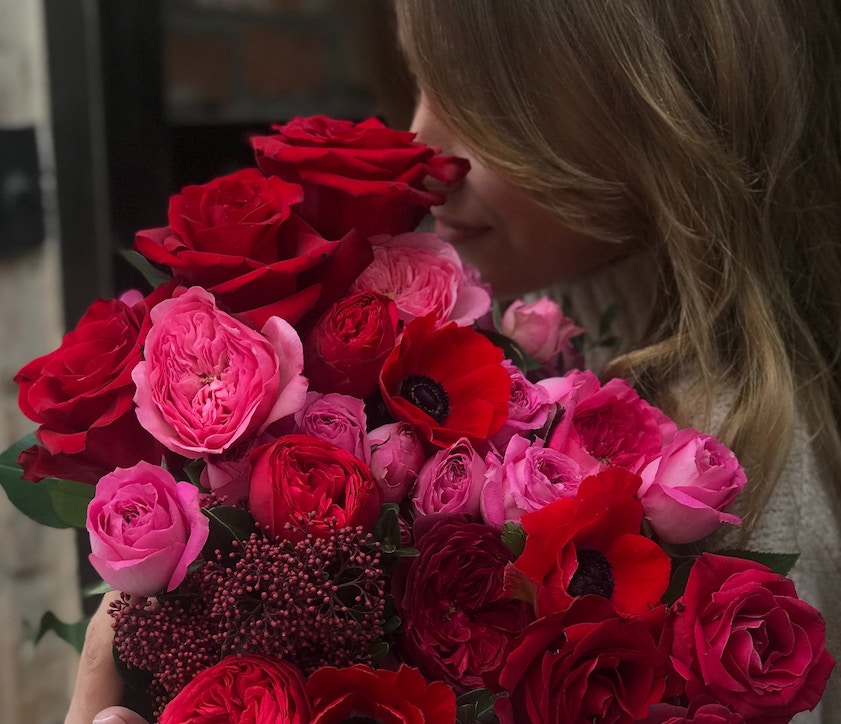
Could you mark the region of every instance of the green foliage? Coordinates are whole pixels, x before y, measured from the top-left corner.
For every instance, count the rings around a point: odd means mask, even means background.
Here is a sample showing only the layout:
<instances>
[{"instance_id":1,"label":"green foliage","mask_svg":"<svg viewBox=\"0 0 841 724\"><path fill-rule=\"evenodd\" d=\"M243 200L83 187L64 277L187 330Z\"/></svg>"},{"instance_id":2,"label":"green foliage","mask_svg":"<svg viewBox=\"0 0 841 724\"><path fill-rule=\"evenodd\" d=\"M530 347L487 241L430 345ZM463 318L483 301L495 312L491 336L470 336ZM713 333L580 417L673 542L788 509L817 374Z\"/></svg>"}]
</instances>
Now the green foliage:
<instances>
[{"instance_id":1,"label":"green foliage","mask_svg":"<svg viewBox=\"0 0 841 724\"><path fill-rule=\"evenodd\" d=\"M165 273L157 268L143 256L137 252L129 250L122 250L121 254L126 261L139 272L148 283L154 288L169 281L170 277Z\"/></svg>"},{"instance_id":2,"label":"green foliage","mask_svg":"<svg viewBox=\"0 0 841 724\"><path fill-rule=\"evenodd\" d=\"M482 722L496 722L497 720L493 710L495 700L506 694L502 693L494 693L487 689L478 689L459 696L456 701L457 709L456 724L472 724Z\"/></svg>"},{"instance_id":3,"label":"green foliage","mask_svg":"<svg viewBox=\"0 0 841 724\"><path fill-rule=\"evenodd\" d=\"M236 541L242 544L257 530L255 522L250 513L245 509L229 506L218 506L201 511L210 519L209 534L202 552L204 559L214 559L217 548L224 554L233 552L233 542Z\"/></svg>"},{"instance_id":4,"label":"green foliage","mask_svg":"<svg viewBox=\"0 0 841 724\"><path fill-rule=\"evenodd\" d=\"M788 575L798 559L798 554L761 552L746 550L727 549L715 552L720 555L736 557L750 560L766 566L779 575L786 576Z\"/></svg>"},{"instance_id":5,"label":"green foliage","mask_svg":"<svg viewBox=\"0 0 841 724\"><path fill-rule=\"evenodd\" d=\"M513 553L515 558L521 555L525 546L527 535L521 525L512 521L508 521L503 525L502 536L502 540Z\"/></svg>"},{"instance_id":6,"label":"green foliage","mask_svg":"<svg viewBox=\"0 0 841 724\"><path fill-rule=\"evenodd\" d=\"M67 623L62 621L53 612L49 611L42 616L37 630L32 631L33 642L37 644L48 632L53 632L60 638L73 646L76 651L81 653L84 641L85 634L90 618L85 618L74 623Z\"/></svg>"},{"instance_id":7,"label":"green foliage","mask_svg":"<svg viewBox=\"0 0 841 724\"><path fill-rule=\"evenodd\" d=\"M84 528L88 503L94 498L95 486L75 481L48 478L36 483L22 479L22 468L17 464L17 459L21 452L37 443L35 436L31 433L0 454L0 483L12 503L26 515L42 525L58 528L76 527Z\"/></svg>"}]
</instances>

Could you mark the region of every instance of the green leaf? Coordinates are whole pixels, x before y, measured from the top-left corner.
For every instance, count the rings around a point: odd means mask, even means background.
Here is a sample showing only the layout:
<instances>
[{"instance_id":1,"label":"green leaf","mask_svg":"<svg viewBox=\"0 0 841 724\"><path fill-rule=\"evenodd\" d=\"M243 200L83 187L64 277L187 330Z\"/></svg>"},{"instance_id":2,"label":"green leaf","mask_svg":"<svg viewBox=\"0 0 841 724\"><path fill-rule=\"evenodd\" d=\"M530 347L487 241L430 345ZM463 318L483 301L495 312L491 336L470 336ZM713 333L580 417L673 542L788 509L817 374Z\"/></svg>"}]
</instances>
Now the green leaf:
<instances>
[{"instance_id":1,"label":"green leaf","mask_svg":"<svg viewBox=\"0 0 841 724\"><path fill-rule=\"evenodd\" d=\"M797 561L799 556L798 554L786 553L775 553L745 550L728 549L720 551L716 551L717 554L722 555L750 560L766 566L779 575L787 576Z\"/></svg>"},{"instance_id":2,"label":"green leaf","mask_svg":"<svg viewBox=\"0 0 841 724\"><path fill-rule=\"evenodd\" d=\"M478 331L485 336L496 346L502 349L504 356L519 368L524 373L539 369L541 365L525 352L525 350L510 338L498 332L490 330L480 329Z\"/></svg>"},{"instance_id":3,"label":"green leaf","mask_svg":"<svg viewBox=\"0 0 841 724\"><path fill-rule=\"evenodd\" d=\"M495 693L485 688L467 692L458 697L456 701L457 711L457 724L469 724L496 721L493 709L495 700L508 694L503 693Z\"/></svg>"},{"instance_id":4,"label":"green leaf","mask_svg":"<svg viewBox=\"0 0 841 724\"><path fill-rule=\"evenodd\" d=\"M696 556L672 557L672 571L669 585L663 596L663 602L671 606L683 593L685 589L691 569L696 559Z\"/></svg>"},{"instance_id":5,"label":"green leaf","mask_svg":"<svg viewBox=\"0 0 841 724\"><path fill-rule=\"evenodd\" d=\"M521 525L512 521L508 521L503 525L502 536L502 540L511 550L515 557L519 557L523 552L526 542L527 535Z\"/></svg>"},{"instance_id":6,"label":"green leaf","mask_svg":"<svg viewBox=\"0 0 841 724\"><path fill-rule=\"evenodd\" d=\"M224 554L233 551L233 542L236 541L242 544L257 530L254 519L248 511L241 508L229 506L220 506L205 510L201 511L210 519L209 535L202 552L205 559L214 559L216 549L220 550Z\"/></svg>"},{"instance_id":7,"label":"green leaf","mask_svg":"<svg viewBox=\"0 0 841 724\"><path fill-rule=\"evenodd\" d=\"M143 276L146 281L154 288L171 280L170 277L164 272L160 270L139 253L131 250L124 250L121 250L122 257Z\"/></svg>"},{"instance_id":8,"label":"green leaf","mask_svg":"<svg viewBox=\"0 0 841 724\"><path fill-rule=\"evenodd\" d=\"M33 637L36 644L50 631L54 632L61 639L72 645L77 652L81 653L86 630L90 619L85 618L74 623L67 623L62 621L52 612L48 610L42 617L38 628Z\"/></svg>"},{"instance_id":9,"label":"green leaf","mask_svg":"<svg viewBox=\"0 0 841 724\"><path fill-rule=\"evenodd\" d=\"M21 452L38 443L33 433L20 440L0 454L0 482L11 502L27 516L39 523L50 527L63 528L71 527L84 528L88 503L93 499L95 491L94 485L74 481L48 478L36 483L22 479L22 468L17 464L17 459Z\"/></svg>"},{"instance_id":10,"label":"green leaf","mask_svg":"<svg viewBox=\"0 0 841 724\"><path fill-rule=\"evenodd\" d=\"M380 640L375 640L368 649L372 660L371 663L374 668L378 668L383 663L387 656L390 648L387 642Z\"/></svg>"},{"instance_id":11,"label":"green leaf","mask_svg":"<svg viewBox=\"0 0 841 724\"><path fill-rule=\"evenodd\" d=\"M183 467L183 470L189 481L203 492L210 492L201 485L201 475L206 466L206 462L200 458L188 461Z\"/></svg>"},{"instance_id":12,"label":"green leaf","mask_svg":"<svg viewBox=\"0 0 841 724\"><path fill-rule=\"evenodd\" d=\"M90 584L82 588L81 592L82 598L88 598L107 593L115 589L104 581L98 581L98 582Z\"/></svg>"}]
</instances>

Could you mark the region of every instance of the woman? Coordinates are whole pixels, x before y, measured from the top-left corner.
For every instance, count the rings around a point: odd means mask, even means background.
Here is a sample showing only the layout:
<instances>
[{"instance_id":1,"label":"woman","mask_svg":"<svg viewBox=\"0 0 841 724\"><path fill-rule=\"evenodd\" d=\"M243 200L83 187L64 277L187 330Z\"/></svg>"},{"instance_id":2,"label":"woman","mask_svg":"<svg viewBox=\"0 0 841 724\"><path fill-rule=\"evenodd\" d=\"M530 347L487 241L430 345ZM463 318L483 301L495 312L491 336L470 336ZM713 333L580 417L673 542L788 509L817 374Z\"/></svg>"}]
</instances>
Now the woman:
<instances>
[{"instance_id":1,"label":"woman","mask_svg":"<svg viewBox=\"0 0 841 724\"><path fill-rule=\"evenodd\" d=\"M605 361L602 374L624 376L680 422L714 433L737 452L749 475L740 545L801 554L792 575L802 596L827 617L829 650L841 653L841 482L839 331L841 324L841 203L841 19L833 1L731 0L395 0L401 40L421 90L414 127L423 141L471 159L472 171L435 211L436 229L506 297L550 288L572 300L571 314L590 329L613 302L620 304L621 353ZM89 663L82 667L70 722L89 721L90 713L115 700L105 685L112 673L88 675ZM841 708L841 675L835 672L820 707L795 722L830 722ZM85 662L100 662L107 657L107 625L92 628ZM125 710L109 709L107 722L134 721Z\"/></svg>"}]
</instances>

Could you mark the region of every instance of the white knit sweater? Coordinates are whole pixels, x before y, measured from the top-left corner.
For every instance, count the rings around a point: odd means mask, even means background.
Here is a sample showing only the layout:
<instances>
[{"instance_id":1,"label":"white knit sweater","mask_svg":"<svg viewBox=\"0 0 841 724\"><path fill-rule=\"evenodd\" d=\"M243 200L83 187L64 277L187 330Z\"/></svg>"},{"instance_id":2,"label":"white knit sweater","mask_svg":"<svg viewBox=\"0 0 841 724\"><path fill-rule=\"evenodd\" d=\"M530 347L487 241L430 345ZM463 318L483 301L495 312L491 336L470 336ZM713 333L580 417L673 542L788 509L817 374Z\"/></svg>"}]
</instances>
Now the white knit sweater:
<instances>
[{"instance_id":1,"label":"white knit sweater","mask_svg":"<svg viewBox=\"0 0 841 724\"><path fill-rule=\"evenodd\" d=\"M746 547L755 550L800 554L791 575L800 597L821 611L826 621L828 650L841 660L841 514L833 501L832 486L841 485L822 470L805 425L798 425L786 465L768 503ZM619 336L622 346L630 345L643 336L652 310L656 268L649 257L637 255L619 261L573 284L552 290L553 295L568 302L570 307L565 309L591 336L595 334L603 314L614 303L619 302L619 309L611 331ZM833 672L822 701L815 710L797 715L792 721L798 724L841 724L841 662ZM587 358L587 367L600 370L615 350L598 350ZM728 400L721 400L712 410L712 433L724 418L728 409ZM738 530L732 529L717 536L720 548L736 545Z\"/></svg>"}]
</instances>

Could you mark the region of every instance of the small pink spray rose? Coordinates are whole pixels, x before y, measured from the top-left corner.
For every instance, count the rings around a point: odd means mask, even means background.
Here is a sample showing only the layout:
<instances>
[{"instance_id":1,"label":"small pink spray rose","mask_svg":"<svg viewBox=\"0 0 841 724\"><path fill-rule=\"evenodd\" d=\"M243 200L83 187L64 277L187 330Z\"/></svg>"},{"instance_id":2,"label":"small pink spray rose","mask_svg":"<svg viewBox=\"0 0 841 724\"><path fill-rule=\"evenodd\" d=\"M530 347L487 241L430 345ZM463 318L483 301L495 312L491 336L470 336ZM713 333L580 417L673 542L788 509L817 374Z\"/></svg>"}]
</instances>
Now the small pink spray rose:
<instances>
[{"instance_id":1,"label":"small pink spray rose","mask_svg":"<svg viewBox=\"0 0 841 724\"><path fill-rule=\"evenodd\" d=\"M396 422L383 425L370 432L368 437L371 448L370 469L375 481L382 492L384 503L400 503L414 484L426 457L423 444L412 425L405 422Z\"/></svg>"},{"instance_id":2,"label":"small pink spray rose","mask_svg":"<svg viewBox=\"0 0 841 724\"><path fill-rule=\"evenodd\" d=\"M168 471L147 462L141 462L130 468L119 468L104 477L97 483L95 497L88 506L86 526L89 533L92 553L89 558L93 567L109 585L128 594L150 596L164 590L173 590L183 581L189 565L196 559L208 537L209 521L200 511L198 488L188 482L177 482Z\"/></svg>"},{"instance_id":3,"label":"small pink spray rose","mask_svg":"<svg viewBox=\"0 0 841 724\"><path fill-rule=\"evenodd\" d=\"M517 300L507 307L502 317L500 332L513 340L530 356L540 364L552 364L564 350L571 345L571 339L584 331L570 319L565 317L560 306L554 300L544 297L528 304L522 300Z\"/></svg>"},{"instance_id":4,"label":"small pink spray rose","mask_svg":"<svg viewBox=\"0 0 841 724\"><path fill-rule=\"evenodd\" d=\"M422 515L438 513L460 513L475 517L479 515L481 493L484 482L487 465L481 456L477 453L468 439L462 437L456 443L436 453L426 461L420 471L412 498L416 511Z\"/></svg>"}]
</instances>

